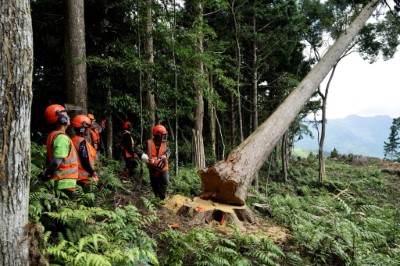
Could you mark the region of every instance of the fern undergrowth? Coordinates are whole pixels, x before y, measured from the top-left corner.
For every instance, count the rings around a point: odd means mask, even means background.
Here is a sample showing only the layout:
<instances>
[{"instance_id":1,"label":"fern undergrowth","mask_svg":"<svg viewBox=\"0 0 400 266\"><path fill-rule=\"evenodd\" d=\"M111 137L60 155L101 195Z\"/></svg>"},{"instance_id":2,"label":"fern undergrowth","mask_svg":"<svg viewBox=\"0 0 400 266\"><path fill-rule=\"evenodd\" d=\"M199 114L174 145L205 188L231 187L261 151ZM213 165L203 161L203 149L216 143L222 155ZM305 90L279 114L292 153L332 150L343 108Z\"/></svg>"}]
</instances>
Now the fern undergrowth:
<instances>
[{"instance_id":1,"label":"fern undergrowth","mask_svg":"<svg viewBox=\"0 0 400 266\"><path fill-rule=\"evenodd\" d=\"M216 265L345 265L400 265L400 213L396 200L400 195L400 190L395 187L397 177L382 173L376 166L359 167L340 161L327 160L326 168L328 179L322 183L318 182L317 161L310 159L293 162L289 171L289 181L285 183L279 181L279 170L271 169L269 178L262 178L264 172L260 171L260 189L250 191L254 196L247 199L247 206L261 202L269 207L269 217L254 210L261 217L289 229L290 237L285 243L275 244L264 234L244 234L232 226L232 234L220 233L207 229L194 228L183 231L171 228L155 234L151 227L159 221L159 201L143 192L137 195L129 191L132 187L127 187L118 176L123 166L120 162L103 158L97 170L101 179L95 193L86 193L78 187L76 199L72 201L64 194L55 190L53 182L41 182L36 177L44 167L45 148L32 144L32 170L29 215L31 221L45 229L38 250L50 265ZM170 175L169 194L180 194L190 197L201 193L201 181L192 167L180 167L179 176ZM135 204L116 204L115 196L121 192L127 197L137 197ZM149 181L145 177L140 185L149 187Z\"/></svg>"}]
</instances>

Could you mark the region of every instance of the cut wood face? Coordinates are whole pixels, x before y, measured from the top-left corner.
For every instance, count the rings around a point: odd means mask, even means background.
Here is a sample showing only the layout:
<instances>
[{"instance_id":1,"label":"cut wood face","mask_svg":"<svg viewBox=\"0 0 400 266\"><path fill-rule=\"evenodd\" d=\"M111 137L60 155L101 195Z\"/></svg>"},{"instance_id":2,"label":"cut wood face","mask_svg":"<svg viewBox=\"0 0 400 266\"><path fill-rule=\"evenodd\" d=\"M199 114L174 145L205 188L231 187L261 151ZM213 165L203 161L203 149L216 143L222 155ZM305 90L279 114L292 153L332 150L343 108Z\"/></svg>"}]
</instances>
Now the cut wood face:
<instances>
[{"instance_id":1,"label":"cut wood face","mask_svg":"<svg viewBox=\"0 0 400 266\"><path fill-rule=\"evenodd\" d=\"M205 228L226 234L232 234L236 231L232 227L228 226L233 224L242 234L249 234L269 237L274 243L282 245L292 238L288 229L271 223L253 214L250 209L245 206L237 206L219 203L197 197L193 199L180 195L173 195L164 201L165 213L170 213L164 218L170 229L185 231L195 228ZM261 207L264 213L269 207L264 204L255 204L259 212ZM174 223L176 223L176 228Z\"/></svg>"},{"instance_id":2,"label":"cut wood face","mask_svg":"<svg viewBox=\"0 0 400 266\"><path fill-rule=\"evenodd\" d=\"M235 180L223 180L219 174L219 171L212 167L206 170L208 171L200 170L198 173L202 180L202 193L200 197L206 200L210 200L218 202L222 202L227 204L240 205L245 205L244 198L246 197L236 196L238 184Z\"/></svg>"},{"instance_id":3,"label":"cut wood face","mask_svg":"<svg viewBox=\"0 0 400 266\"><path fill-rule=\"evenodd\" d=\"M238 206L215 202L210 200L206 200L196 197L192 200L178 195L176 195L171 199L169 199L167 204L163 205L179 215L190 219L190 224L194 226L215 223L222 225L232 224L239 229L244 229L244 223L254 223L255 219L250 209L246 206Z\"/></svg>"}]
</instances>

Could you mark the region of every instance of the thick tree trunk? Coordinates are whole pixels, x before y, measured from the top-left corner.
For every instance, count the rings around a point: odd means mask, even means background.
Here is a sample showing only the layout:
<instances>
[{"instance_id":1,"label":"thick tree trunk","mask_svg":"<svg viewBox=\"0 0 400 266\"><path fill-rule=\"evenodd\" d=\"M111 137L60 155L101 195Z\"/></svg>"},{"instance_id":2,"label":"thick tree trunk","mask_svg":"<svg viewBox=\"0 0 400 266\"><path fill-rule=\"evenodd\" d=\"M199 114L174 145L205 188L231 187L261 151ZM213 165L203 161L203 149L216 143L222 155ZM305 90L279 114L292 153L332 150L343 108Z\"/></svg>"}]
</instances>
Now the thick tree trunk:
<instances>
[{"instance_id":1,"label":"thick tree trunk","mask_svg":"<svg viewBox=\"0 0 400 266\"><path fill-rule=\"evenodd\" d=\"M30 133L32 90L33 48L33 39L29 0L13 1L6 0L0 2L0 135L0 266L29 265L29 256L27 235L30 168Z\"/></svg>"},{"instance_id":2,"label":"thick tree trunk","mask_svg":"<svg viewBox=\"0 0 400 266\"><path fill-rule=\"evenodd\" d=\"M66 60L65 61L66 66L67 90L67 102L70 103L81 106L83 113L87 114L87 80L86 57L85 27L84 14L84 1L77 1L67 0L67 23L65 41Z\"/></svg>"},{"instance_id":3,"label":"thick tree trunk","mask_svg":"<svg viewBox=\"0 0 400 266\"><path fill-rule=\"evenodd\" d=\"M211 100L208 105L209 106L208 111L209 109L210 123L211 147L213 159L216 160L217 156L216 149L216 111L215 106L213 101ZM209 74L209 81L211 93L212 96L215 92L214 91L214 83L212 74Z\"/></svg>"},{"instance_id":4,"label":"thick tree trunk","mask_svg":"<svg viewBox=\"0 0 400 266\"><path fill-rule=\"evenodd\" d=\"M220 161L206 169L202 169L198 173L202 180L202 198L232 204L244 205L247 197L247 192L254 175L261 167L266 159L302 108L309 100L319 85L337 62L345 51L353 39L364 25L375 9L380 0L371 0L364 8L358 16L341 36L318 63L309 73L298 86L284 101L270 117L253 132L250 136L228 155L224 161Z\"/></svg>"},{"instance_id":5,"label":"thick tree trunk","mask_svg":"<svg viewBox=\"0 0 400 266\"><path fill-rule=\"evenodd\" d=\"M204 63L200 59L197 63L198 73L198 77L195 78L194 83L196 98L197 105L196 106L196 118L193 130L192 149L192 159L194 164L197 169L205 168L205 156L203 138L203 128L204 108L204 104L202 87L202 83L201 81L204 77ZM203 22L203 10L202 1L198 0L197 5L197 21L196 26L201 27ZM198 35L197 42L197 53L202 54L203 52L203 37Z\"/></svg>"}]
</instances>

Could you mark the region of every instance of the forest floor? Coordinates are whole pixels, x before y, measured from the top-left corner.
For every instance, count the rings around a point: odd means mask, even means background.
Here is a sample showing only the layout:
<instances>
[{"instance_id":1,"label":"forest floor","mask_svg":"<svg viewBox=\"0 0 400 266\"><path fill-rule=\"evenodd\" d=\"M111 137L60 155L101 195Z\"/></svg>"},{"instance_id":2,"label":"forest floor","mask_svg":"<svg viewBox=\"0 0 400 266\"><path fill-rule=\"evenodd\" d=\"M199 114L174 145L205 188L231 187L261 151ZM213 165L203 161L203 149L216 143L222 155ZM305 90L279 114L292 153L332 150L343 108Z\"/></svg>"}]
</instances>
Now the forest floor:
<instances>
[{"instance_id":1,"label":"forest floor","mask_svg":"<svg viewBox=\"0 0 400 266\"><path fill-rule=\"evenodd\" d=\"M228 222L224 222L216 219L209 222L201 223L194 221L190 215L184 215L178 214L182 207L196 205L197 195L190 198L178 194L174 195L172 194L168 195L166 199L162 201L154 197L149 184L143 183L139 185L135 185L130 181L124 180L124 189L114 194L114 207L131 204L137 207L143 216L151 214L142 201L141 197L150 198L155 205L158 219L147 226L145 229L149 236L155 239L168 230L177 230L181 232L186 233L192 230L207 230L222 235L229 236L235 232ZM268 217L268 205L266 209L254 212L254 223L242 221L242 226L235 228L239 233L243 234L267 236L273 243L285 249L290 249L294 248L291 234L289 229L272 222ZM390 188L400 195L400 163L380 160L373 163L378 166L381 171L398 177L389 179ZM202 208L211 209L224 209L218 203L207 201L201 201ZM362 167L368 167L372 165L359 166Z\"/></svg>"},{"instance_id":2,"label":"forest floor","mask_svg":"<svg viewBox=\"0 0 400 266\"><path fill-rule=\"evenodd\" d=\"M131 204L137 207L143 216L149 214L149 210L146 208L141 200L141 197L153 198L156 203L157 213L159 219L146 227L145 230L151 238L155 238L167 230L173 229L186 233L192 230L208 230L219 234L228 236L235 232L228 222L220 221L220 219L213 220L209 222L199 223L199 220L195 220L189 215L178 214L183 206L192 206L198 204L202 204L199 208L220 210L230 212L229 208L236 208L236 206L221 204L207 200L202 200L197 197L189 198L182 195L168 195L166 199L162 201L155 198L152 194L150 184L134 185L129 181L124 181L125 185L123 190L118 192L114 195L114 207ZM254 222L250 223L245 221L241 221L241 226L235 228L241 234L245 234L267 236L273 243L282 247L290 245L291 236L288 229L271 222L262 212L254 213Z\"/></svg>"}]
</instances>

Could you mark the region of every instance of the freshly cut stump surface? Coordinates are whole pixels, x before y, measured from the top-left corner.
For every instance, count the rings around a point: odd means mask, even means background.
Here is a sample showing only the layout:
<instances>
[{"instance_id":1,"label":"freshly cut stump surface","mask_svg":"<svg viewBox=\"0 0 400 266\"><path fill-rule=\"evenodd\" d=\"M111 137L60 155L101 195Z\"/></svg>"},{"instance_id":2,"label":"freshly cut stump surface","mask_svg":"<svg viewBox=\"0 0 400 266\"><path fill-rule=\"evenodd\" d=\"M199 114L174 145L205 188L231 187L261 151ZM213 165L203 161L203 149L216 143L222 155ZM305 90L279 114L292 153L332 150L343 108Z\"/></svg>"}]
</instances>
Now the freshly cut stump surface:
<instances>
[{"instance_id":1,"label":"freshly cut stump surface","mask_svg":"<svg viewBox=\"0 0 400 266\"><path fill-rule=\"evenodd\" d=\"M232 222L236 227L240 229L244 227L244 223L254 223L255 219L253 214L247 206L238 206L214 202L210 200L204 200L196 196L193 200L177 195L173 199L169 199L165 207L172 210L181 216L188 217L191 225L196 225L209 224L212 222L217 222L221 225L225 225Z\"/></svg>"}]
</instances>

